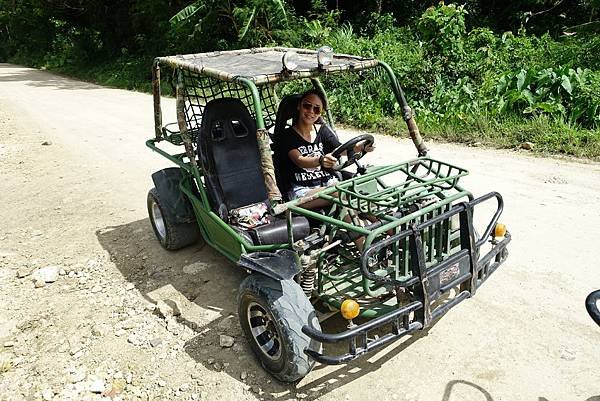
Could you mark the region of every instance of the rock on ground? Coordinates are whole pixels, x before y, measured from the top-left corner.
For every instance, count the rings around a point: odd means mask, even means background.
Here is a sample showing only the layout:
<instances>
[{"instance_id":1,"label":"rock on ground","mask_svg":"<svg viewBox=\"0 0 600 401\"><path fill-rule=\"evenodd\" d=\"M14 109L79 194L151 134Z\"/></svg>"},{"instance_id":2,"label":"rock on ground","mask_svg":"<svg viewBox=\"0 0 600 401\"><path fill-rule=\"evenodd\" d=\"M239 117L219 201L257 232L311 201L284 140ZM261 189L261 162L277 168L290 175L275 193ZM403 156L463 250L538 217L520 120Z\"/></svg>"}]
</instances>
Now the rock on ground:
<instances>
[{"instance_id":1,"label":"rock on ground","mask_svg":"<svg viewBox=\"0 0 600 401\"><path fill-rule=\"evenodd\" d=\"M32 273L32 279L35 281L42 281L45 283L52 283L58 280L61 267L55 265L51 265L38 269Z\"/></svg>"}]
</instances>

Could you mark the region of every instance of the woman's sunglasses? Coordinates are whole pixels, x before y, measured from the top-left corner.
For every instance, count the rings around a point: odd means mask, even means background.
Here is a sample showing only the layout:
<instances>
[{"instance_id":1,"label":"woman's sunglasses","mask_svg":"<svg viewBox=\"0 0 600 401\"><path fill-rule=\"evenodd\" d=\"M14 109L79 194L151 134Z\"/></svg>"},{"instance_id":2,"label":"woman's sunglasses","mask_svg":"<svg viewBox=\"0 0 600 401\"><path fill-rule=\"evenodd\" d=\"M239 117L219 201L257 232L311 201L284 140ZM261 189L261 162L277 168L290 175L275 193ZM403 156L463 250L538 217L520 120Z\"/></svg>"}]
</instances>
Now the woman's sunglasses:
<instances>
[{"instance_id":1,"label":"woman's sunglasses","mask_svg":"<svg viewBox=\"0 0 600 401\"><path fill-rule=\"evenodd\" d=\"M322 107L318 105L315 105L309 102L305 101L303 102L302 103L302 107L306 110L308 111L312 109L312 110L315 115L320 115L322 110Z\"/></svg>"}]
</instances>

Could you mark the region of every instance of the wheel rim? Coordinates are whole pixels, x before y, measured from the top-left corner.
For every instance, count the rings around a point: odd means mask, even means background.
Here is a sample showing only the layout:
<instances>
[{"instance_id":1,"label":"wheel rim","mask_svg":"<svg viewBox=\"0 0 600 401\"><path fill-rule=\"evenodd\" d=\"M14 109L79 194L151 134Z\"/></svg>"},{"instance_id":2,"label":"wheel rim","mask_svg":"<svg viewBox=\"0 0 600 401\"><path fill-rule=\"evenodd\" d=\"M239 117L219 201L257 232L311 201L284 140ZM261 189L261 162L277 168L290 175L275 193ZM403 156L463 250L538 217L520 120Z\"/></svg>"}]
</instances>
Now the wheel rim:
<instances>
[{"instance_id":1,"label":"wheel rim","mask_svg":"<svg viewBox=\"0 0 600 401\"><path fill-rule=\"evenodd\" d=\"M248 322L253 339L265 357L271 360L278 360L281 356L281 339L275 325L272 315L260 305L256 302L252 302L248 305L247 312L247 316Z\"/></svg>"},{"instance_id":2,"label":"wheel rim","mask_svg":"<svg viewBox=\"0 0 600 401\"><path fill-rule=\"evenodd\" d=\"M166 231L164 219L160 210L157 203L153 202L151 207L152 215L153 222L157 232L161 239L164 239L166 236Z\"/></svg>"}]
</instances>

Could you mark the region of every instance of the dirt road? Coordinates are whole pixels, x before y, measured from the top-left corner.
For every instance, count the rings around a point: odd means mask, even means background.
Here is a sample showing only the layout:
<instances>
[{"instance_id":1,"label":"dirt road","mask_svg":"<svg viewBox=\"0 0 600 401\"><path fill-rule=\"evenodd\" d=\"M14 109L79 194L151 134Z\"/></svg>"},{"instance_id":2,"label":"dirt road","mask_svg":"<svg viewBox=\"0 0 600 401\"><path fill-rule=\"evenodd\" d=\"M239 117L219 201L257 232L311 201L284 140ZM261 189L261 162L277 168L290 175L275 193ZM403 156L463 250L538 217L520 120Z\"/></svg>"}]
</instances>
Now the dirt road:
<instances>
[{"instance_id":1,"label":"dirt road","mask_svg":"<svg viewBox=\"0 0 600 401\"><path fill-rule=\"evenodd\" d=\"M600 287L600 164L533 157L529 154L431 143L431 155L471 170L463 185L479 195L494 189L504 194L505 212L502 219L513 233L509 259L474 297L453 310L429 330L391 346L372 357L341 367L318 367L296 386L274 382L255 361L234 316L236 289L244 275L209 247L192 247L172 254L162 250L155 239L146 215L146 193L152 185L150 173L169 165L166 160L145 148L144 141L153 135L152 101L149 95L100 87L35 70L0 63L0 329L0 400L97 400L104 396L127 400L246 400L261 399L454 401L463 400L530 400L535 401L600 400L600 330L584 312L585 294ZM377 136L377 152L368 156L371 163L392 162L415 155L409 141ZM33 278L43 274L56 276L38 289ZM220 334L234 337L234 347L220 347ZM173 101L163 120L174 120ZM175 302L182 315L171 309Z\"/></svg>"}]
</instances>

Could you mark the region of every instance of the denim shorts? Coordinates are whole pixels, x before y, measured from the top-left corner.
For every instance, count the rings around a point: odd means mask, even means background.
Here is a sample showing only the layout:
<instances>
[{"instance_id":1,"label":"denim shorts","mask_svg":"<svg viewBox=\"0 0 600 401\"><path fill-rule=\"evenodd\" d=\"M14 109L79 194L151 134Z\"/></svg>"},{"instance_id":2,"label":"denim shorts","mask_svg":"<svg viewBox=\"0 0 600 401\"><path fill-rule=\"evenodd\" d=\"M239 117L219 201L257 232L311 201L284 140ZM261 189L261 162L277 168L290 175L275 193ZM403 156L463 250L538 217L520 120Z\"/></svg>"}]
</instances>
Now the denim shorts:
<instances>
[{"instance_id":1,"label":"denim shorts","mask_svg":"<svg viewBox=\"0 0 600 401\"><path fill-rule=\"evenodd\" d=\"M337 178L332 177L322 185L310 186L305 186L297 185L293 184L291 189L288 192L288 199L293 200L305 196L309 192L316 189L326 187L334 184L338 182Z\"/></svg>"}]
</instances>

